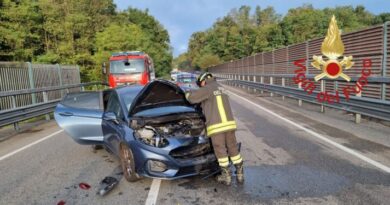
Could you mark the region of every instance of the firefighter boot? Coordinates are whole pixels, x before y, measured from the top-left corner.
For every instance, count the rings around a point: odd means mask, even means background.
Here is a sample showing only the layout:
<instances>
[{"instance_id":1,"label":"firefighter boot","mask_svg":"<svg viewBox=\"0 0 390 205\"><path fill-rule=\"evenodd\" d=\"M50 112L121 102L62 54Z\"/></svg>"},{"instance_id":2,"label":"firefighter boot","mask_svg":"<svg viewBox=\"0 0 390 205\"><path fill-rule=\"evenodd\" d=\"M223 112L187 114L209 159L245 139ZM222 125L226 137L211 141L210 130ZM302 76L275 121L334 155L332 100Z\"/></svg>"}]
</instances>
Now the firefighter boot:
<instances>
[{"instance_id":1,"label":"firefighter boot","mask_svg":"<svg viewBox=\"0 0 390 205\"><path fill-rule=\"evenodd\" d=\"M221 169L221 174L217 176L217 182L221 183L222 184L228 185L228 187L231 183L231 172L229 168L230 167L220 167Z\"/></svg>"},{"instance_id":2,"label":"firefighter boot","mask_svg":"<svg viewBox=\"0 0 390 205\"><path fill-rule=\"evenodd\" d=\"M237 182L239 183L243 183L244 181L244 173L243 166L243 162L241 162L235 165L236 171Z\"/></svg>"}]
</instances>

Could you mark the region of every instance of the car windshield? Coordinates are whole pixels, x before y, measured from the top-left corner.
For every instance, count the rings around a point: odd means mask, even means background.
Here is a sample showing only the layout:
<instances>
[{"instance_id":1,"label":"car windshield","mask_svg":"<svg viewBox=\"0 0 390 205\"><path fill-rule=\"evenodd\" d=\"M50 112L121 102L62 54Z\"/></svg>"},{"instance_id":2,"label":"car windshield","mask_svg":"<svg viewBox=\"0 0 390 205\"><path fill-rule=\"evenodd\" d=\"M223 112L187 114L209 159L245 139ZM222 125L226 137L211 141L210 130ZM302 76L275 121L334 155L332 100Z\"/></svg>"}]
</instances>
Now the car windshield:
<instances>
[{"instance_id":1,"label":"car windshield","mask_svg":"<svg viewBox=\"0 0 390 205\"><path fill-rule=\"evenodd\" d=\"M122 94L121 95L122 100L125 104L127 110L125 111L129 112L130 107L134 99L139 93L139 91L142 89L140 88L138 89L132 89L127 91Z\"/></svg>"},{"instance_id":2,"label":"car windshield","mask_svg":"<svg viewBox=\"0 0 390 205\"><path fill-rule=\"evenodd\" d=\"M142 59L129 59L131 60L119 61L111 61L110 66L110 72L113 73L139 73L144 71L144 60Z\"/></svg>"}]
</instances>

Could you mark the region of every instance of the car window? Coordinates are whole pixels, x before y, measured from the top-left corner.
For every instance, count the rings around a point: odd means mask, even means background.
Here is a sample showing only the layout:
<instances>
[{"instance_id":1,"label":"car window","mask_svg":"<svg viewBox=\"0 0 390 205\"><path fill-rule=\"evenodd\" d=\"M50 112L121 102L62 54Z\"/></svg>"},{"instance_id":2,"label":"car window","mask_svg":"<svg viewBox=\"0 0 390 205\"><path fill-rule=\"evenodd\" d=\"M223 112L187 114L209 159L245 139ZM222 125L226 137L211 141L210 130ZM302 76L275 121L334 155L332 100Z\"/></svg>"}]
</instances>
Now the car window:
<instances>
[{"instance_id":1,"label":"car window","mask_svg":"<svg viewBox=\"0 0 390 205\"><path fill-rule=\"evenodd\" d=\"M145 64L144 59L129 59L125 61L111 61L110 66L110 72L113 73L139 73L144 71L144 68Z\"/></svg>"},{"instance_id":2,"label":"car window","mask_svg":"<svg viewBox=\"0 0 390 205\"><path fill-rule=\"evenodd\" d=\"M116 93L111 93L108 103L106 112L114 112L118 119L124 119L124 115L120 105L120 102Z\"/></svg>"},{"instance_id":3,"label":"car window","mask_svg":"<svg viewBox=\"0 0 390 205\"><path fill-rule=\"evenodd\" d=\"M61 104L70 107L86 109L92 109L103 110L102 100L102 96L100 92L81 92L77 93L73 93L69 94L62 100Z\"/></svg>"}]
</instances>

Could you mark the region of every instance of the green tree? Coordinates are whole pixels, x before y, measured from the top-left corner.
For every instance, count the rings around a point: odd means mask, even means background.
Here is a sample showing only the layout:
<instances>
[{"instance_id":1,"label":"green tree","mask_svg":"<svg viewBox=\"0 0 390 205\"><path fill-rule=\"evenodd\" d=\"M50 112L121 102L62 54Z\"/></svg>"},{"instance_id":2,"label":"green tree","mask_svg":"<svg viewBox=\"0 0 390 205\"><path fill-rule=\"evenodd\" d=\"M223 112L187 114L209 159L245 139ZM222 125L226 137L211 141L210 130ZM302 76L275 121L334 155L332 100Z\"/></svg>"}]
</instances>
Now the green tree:
<instances>
[{"instance_id":1,"label":"green tree","mask_svg":"<svg viewBox=\"0 0 390 205\"><path fill-rule=\"evenodd\" d=\"M96 34L96 52L94 56L94 61L97 62L95 69L88 69L88 73L89 79L97 80L101 79L100 65L104 62L108 62L109 58L113 52L117 52L135 50L145 50L147 46L148 39L142 30L138 25L128 23L127 25L113 23L104 30Z\"/></svg>"},{"instance_id":2,"label":"green tree","mask_svg":"<svg viewBox=\"0 0 390 205\"><path fill-rule=\"evenodd\" d=\"M390 20L390 13L384 13L376 16L367 11L364 6L345 6L321 9L316 9L310 3L299 7L290 9L284 17L276 13L273 7L268 7L262 10L260 6L256 7L252 15L250 6L242 6L237 9L233 9L225 16L216 20L212 27L204 31L196 32L190 38L187 57L193 66L199 68L203 68L210 59L218 57L220 61L224 62L250 55L260 52L267 51L289 45L303 42L310 39L324 36L328 27L331 16L335 15L338 21L339 26L346 32L354 31L368 26L382 23L386 21ZM207 60L203 60L206 56Z\"/></svg>"},{"instance_id":3,"label":"green tree","mask_svg":"<svg viewBox=\"0 0 390 205\"><path fill-rule=\"evenodd\" d=\"M36 1L22 0L18 1L5 0L1 2L0 19L0 60L21 61L31 61L38 53L42 52L41 34L42 32L42 14L38 4Z\"/></svg>"},{"instance_id":4,"label":"green tree","mask_svg":"<svg viewBox=\"0 0 390 205\"><path fill-rule=\"evenodd\" d=\"M216 55L205 53L207 54L202 55L200 59L199 60L198 64L199 66L202 70L206 70L207 68L211 66L220 64L222 62L218 56Z\"/></svg>"},{"instance_id":5,"label":"green tree","mask_svg":"<svg viewBox=\"0 0 390 205\"><path fill-rule=\"evenodd\" d=\"M390 21L390 13L383 13L379 14L380 15L374 17L373 22L374 25L379 24L385 23L386 21Z\"/></svg>"},{"instance_id":6,"label":"green tree","mask_svg":"<svg viewBox=\"0 0 390 205\"><path fill-rule=\"evenodd\" d=\"M291 8L283 19L280 24L283 31L283 35L285 36L286 42L285 44L288 45L302 42L306 40L321 36L326 32L329 22L329 20L322 10L313 9L312 5L304 5L304 6L292 9Z\"/></svg>"},{"instance_id":7,"label":"green tree","mask_svg":"<svg viewBox=\"0 0 390 205\"><path fill-rule=\"evenodd\" d=\"M191 63L188 58L187 53L183 53L181 54L173 60L173 65L172 67L180 70L191 71L195 69L191 66Z\"/></svg>"}]
</instances>

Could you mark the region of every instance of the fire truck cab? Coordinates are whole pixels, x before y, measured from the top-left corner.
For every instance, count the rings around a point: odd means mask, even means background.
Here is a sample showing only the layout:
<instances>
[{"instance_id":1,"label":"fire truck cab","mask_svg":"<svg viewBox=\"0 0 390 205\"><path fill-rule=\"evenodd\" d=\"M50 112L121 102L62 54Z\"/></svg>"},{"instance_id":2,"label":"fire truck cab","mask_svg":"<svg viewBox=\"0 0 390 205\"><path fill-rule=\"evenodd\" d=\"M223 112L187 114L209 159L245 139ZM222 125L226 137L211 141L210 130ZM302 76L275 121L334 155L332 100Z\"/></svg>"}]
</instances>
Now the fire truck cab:
<instances>
[{"instance_id":1,"label":"fire truck cab","mask_svg":"<svg viewBox=\"0 0 390 205\"><path fill-rule=\"evenodd\" d=\"M146 53L139 51L128 51L124 52L120 52L112 54L109 60L109 67L108 71L103 63L103 72L108 75L109 86L113 88L121 85L138 84L144 85L146 84L155 78L155 73L152 59Z\"/></svg>"}]
</instances>

